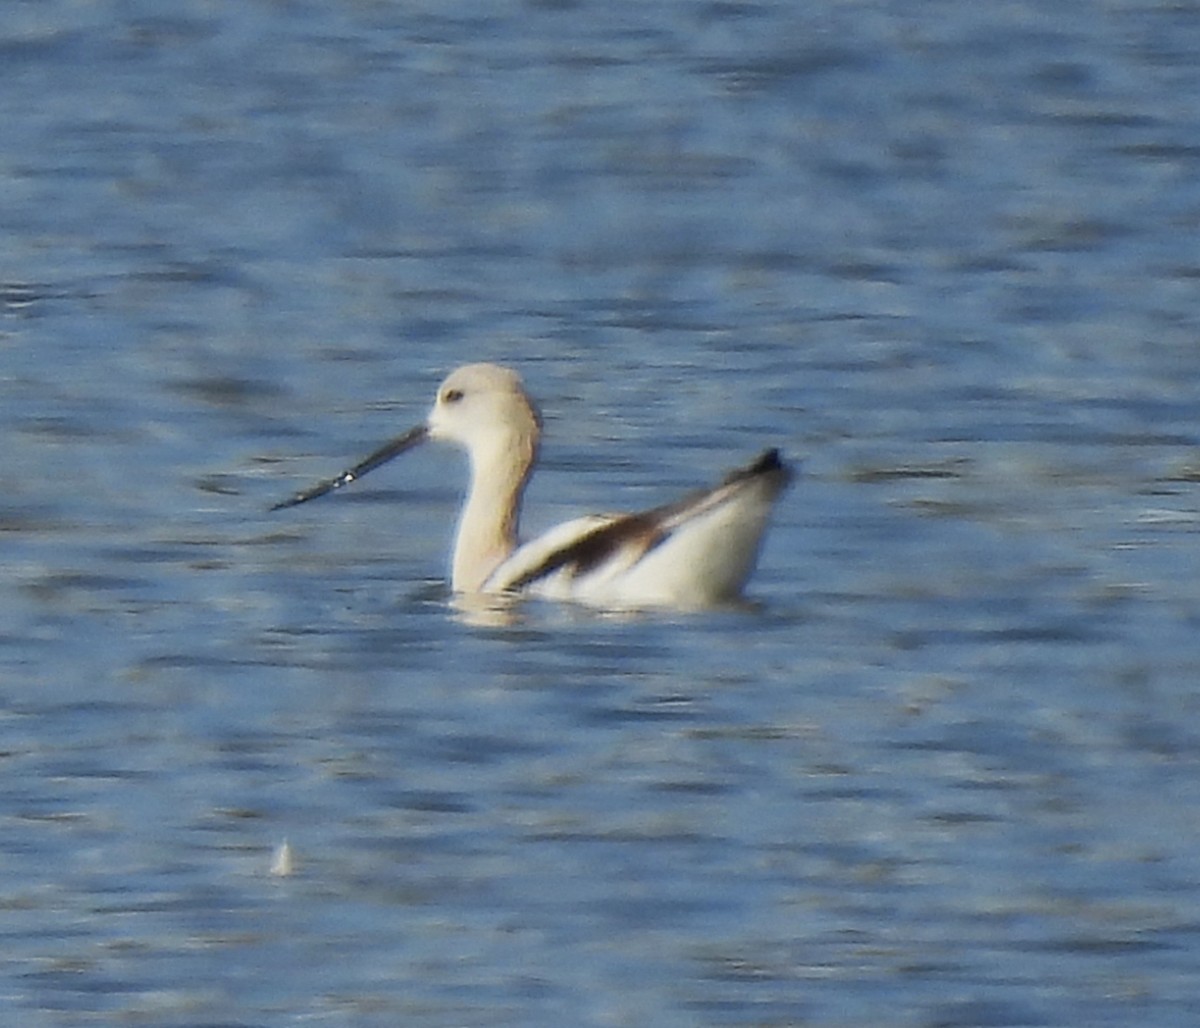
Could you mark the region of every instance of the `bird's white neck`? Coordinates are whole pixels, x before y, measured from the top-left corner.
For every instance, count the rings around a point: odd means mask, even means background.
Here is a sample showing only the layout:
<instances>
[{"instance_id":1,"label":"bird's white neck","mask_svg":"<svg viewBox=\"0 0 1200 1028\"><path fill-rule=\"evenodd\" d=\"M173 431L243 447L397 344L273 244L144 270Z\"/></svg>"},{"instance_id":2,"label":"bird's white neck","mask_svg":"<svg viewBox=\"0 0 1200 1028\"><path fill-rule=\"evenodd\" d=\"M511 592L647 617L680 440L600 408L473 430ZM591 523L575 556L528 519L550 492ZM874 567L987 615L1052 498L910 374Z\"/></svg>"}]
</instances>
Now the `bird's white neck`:
<instances>
[{"instance_id":1,"label":"bird's white neck","mask_svg":"<svg viewBox=\"0 0 1200 1028\"><path fill-rule=\"evenodd\" d=\"M521 500L536 454L537 440L523 433L514 432L501 435L471 449L471 481L468 495L460 515L452 564L452 589L457 592L470 593L480 591L491 572L514 551L517 543Z\"/></svg>"}]
</instances>

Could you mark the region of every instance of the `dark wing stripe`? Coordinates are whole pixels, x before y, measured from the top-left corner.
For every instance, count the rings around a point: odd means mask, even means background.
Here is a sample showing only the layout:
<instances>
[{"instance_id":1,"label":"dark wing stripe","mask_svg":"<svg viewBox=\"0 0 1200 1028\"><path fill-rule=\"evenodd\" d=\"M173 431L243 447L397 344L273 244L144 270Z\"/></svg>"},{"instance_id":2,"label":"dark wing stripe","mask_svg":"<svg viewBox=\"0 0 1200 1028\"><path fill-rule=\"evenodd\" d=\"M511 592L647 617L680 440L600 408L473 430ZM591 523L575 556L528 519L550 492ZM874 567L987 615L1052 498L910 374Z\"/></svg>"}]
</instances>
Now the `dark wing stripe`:
<instances>
[{"instance_id":1,"label":"dark wing stripe","mask_svg":"<svg viewBox=\"0 0 1200 1028\"><path fill-rule=\"evenodd\" d=\"M626 545L639 544L645 553L664 537L655 510L624 516L597 528L571 543L551 553L539 564L506 585L507 590L518 591L570 565L575 576L585 574L599 566Z\"/></svg>"}]
</instances>

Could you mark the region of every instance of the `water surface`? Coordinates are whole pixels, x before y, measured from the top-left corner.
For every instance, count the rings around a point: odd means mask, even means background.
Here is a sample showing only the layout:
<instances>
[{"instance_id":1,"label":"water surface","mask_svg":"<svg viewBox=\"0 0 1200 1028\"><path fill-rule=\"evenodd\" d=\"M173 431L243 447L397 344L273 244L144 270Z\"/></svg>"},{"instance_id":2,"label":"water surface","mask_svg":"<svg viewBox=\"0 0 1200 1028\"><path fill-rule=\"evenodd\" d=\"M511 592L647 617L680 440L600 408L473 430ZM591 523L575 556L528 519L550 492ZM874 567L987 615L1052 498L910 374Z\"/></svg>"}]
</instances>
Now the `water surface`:
<instances>
[{"instance_id":1,"label":"water surface","mask_svg":"<svg viewBox=\"0 0 1200 1028\"><path fill-rule=\"evenodd\" d=\"M1188 4L678 3L403 4L14 3L0 34L0 113L5 129L0 266L0 769L0 1003L22 1024L279 1025L1194 1025L1200 1015L1198 586L1200 95L1200 20ZM527 497L531 531L582 511L656 504L776 444L804 466L769 539L748 610L619 619L534 603L511 625L478 626L458 615L440 582L464 464L430 447L334 498L269 516L267 506L420 419L444 371L473 359L518 366L548 422L543 467ZM271 876L272 853L287 839L297 858L292 876Z\"/></svg>"}]
</instances>

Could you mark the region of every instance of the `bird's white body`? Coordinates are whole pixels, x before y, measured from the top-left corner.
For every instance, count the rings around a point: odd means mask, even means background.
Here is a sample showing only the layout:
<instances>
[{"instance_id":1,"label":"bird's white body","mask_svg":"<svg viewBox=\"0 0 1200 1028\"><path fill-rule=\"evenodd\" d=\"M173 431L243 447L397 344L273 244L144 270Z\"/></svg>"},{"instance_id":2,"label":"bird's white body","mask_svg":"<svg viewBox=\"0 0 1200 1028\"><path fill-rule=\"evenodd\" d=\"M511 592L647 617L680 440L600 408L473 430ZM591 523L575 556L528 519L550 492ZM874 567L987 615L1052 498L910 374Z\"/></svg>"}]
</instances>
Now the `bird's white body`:
<instances>
[{"instance_id":1,"label":"bird's white body","mask_svg":"<svg viewBox=\"0 0 1200 1028\"><path fill-rule=\"evenodd\" d=\"M539 597L617 608L656 607L694 608L736 600L754 568L774 497L770 483L758 482L729 486L717 503L703 504L701 498L674 514L665 513L642 529L619 538L625 515L590 515L565 522L522 545L490 573L484 584L484 592L508 592L515 586ZM606 528L614 531L610 549L591 568L568 562L521 587L522 580Z\"/></svg>"},{"instance_id":2,"label":"bird's white body","mask_svg":"<svg viewBox=\"0 0 1200 1028\"><path fill-rule=\"evenodd\" d=\"M518 535L522 496L537 458L541 422L515 371L490 364L473 364L458 368L442 383L425 425L394 441L344 474L279 505L299 503L351 481L423 438L453 442L468 451L471 468L470 487L459 518L451 562L451 585L458 594L526 594L616 608L663 607L698 608L735 600L752 572L774 503L792 477L773 449L717 485L661 507L635 514L585 516L565 522L521 546Z\"/></svg>"}]
</instances>

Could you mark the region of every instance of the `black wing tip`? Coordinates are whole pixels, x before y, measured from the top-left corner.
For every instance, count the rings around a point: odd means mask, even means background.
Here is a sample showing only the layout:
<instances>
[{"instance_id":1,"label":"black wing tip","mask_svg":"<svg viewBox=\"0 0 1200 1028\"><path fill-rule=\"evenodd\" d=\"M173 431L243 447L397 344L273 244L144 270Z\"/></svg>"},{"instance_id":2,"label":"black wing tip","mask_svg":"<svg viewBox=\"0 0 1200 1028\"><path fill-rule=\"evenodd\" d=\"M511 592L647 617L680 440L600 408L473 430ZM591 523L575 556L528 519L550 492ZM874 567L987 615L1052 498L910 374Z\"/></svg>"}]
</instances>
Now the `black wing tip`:
<instances>
[{"instance_id":1,"label":"black wing tip","mask_svg":"<svg viewBox=\"0 0 1200 1028\"><path fill-rule=\"evenodd\" d=\"M779 448L773 447L764 451L751 463L732 472L726 480L726 484L760 476L781 476L789 479L794 473L794 468L784 461Z\"/></svg>"},{"instance_id":2,"label":"black wing tip","mask_svg":"<svg viewBox=\"0 0 1200 1028\"><path fill-rule=\"evenodd\" d=\"M761 474L785 469L780 450L774 447L765 451L746 469L748 474Z\"/></svg>"}]
</instances>

